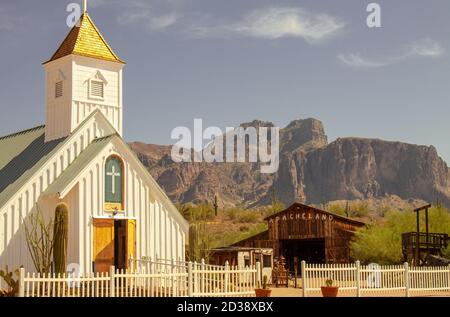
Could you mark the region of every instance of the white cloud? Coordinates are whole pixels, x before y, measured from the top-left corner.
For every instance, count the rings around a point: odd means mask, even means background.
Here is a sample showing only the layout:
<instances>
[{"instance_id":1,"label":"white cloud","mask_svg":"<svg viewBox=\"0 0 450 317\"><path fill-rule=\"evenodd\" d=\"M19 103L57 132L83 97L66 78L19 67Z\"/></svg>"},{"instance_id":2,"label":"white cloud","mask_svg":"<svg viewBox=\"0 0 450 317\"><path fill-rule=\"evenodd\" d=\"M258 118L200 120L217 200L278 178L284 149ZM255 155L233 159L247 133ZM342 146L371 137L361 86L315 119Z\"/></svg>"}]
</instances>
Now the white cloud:
<instances>
[{"instance_id":1,"label":"white cloud","mask_svg":"<svg viewBox=\"0 0 450 317\"><path fill-rule=\"evenodd\" d=\"M104 6L108 5L117 7L120 11L117 20L119 24L138 26L148 30L163 30L172 26L177 23L180 15L177 12L177 8L181 0L103 0L91 0L89 6L96 7Z\"/></svg>"},{"instance_id":2,"label":"white cloud","mask_svg":"<svg viewBox=\"0 0 450 317\"><path fill-rule=\"evenodd\" d=\"M362 57L360 53L351 53L349 54L339 54L338 57L343 63L349 66L356 67L369 68L373 68L382 67L387 65L390 63L379 61L371 60L367 58L363 57Z\"/></svg>"},{"instance_id":3,"label":"white cloud","mask_svg":"<svg viewBox=\"0 0 450 317\"><path fill-rule=\"evenodd\" d=\"M244 17L242 20L219 25L205 26L195 26L190 29L193 36L201 38L208 37L239 36L269 39L276 39L288 37L302 38L310 43L322 41L338 34L341 29L345 26L345 23L327 14L314 14L299 8L275 7L260 9L253 12Z\"/></svg>"},{"instance_id":4,"label":"white cloud","mask_svg":"<svg viewBox=\"0 0 450 317\"><path fill-rule=\"evenodd\" d=\"M445 52L444 48L437 42L431 39L425 38L427 39L421 39L414 42L407 46L402 53L396 55L386 56L382 58L374 58L364 57L359 53L338 54L338 59L346 65L358 68L378 68L405 61L406 60L417 57L422 58L436 58L442 56Z\"/></svg>"},{"instance_id":5,"label":"white cloud","mask_svg":"<svg viewBox=\"0 0 450 317\"><path fill-rule=\"evenodd\" d=\"M444 50L442 46L437 42L431 39L427 38L416 41L410 45L409 51L409 55L432 57L438 57L444 54Z\"/></svg>"},{"instance_id":6,"label":"white cloud","mask_svg":"<svg viewBox=\"0 0 450 317\"><path fill-rule=\"evenodd\" d=\"M175 13L162 13L142 4L142 5L138 2L138 6L125 10L123 13L119 15L118 20L119 23L125 25L134 25L141 26L147 29L152 30L163 30L172 26L177 23L178 19L178 15Z\"/></svg>"},{"instance_id":7,"label":"white cloud","mask_svg":"<svg viewBox=\"0 0 450 317\"><path fill-rule=\"evenodd\" d=\"M175 24L176 23L178 18L176 14L172 13L170 14L154 17L150 20L150 22L151 28L156 30L165 29Z\"/></svg>"}]
</instances>

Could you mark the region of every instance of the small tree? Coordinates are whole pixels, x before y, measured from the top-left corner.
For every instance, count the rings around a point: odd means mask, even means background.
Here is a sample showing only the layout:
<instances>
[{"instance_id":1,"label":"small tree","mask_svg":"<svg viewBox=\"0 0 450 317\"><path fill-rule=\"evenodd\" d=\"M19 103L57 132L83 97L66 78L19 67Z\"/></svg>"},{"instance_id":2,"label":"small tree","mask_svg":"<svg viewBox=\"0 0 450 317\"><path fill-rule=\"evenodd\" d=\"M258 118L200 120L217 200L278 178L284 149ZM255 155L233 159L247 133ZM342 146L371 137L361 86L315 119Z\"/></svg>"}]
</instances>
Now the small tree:
<instances>
[{"instance_id":1,"label":"small tree","mask_svg":"<svg viewBox=\"0 0 450 317\"><path fill-rule=\"evenodd\" d=\"M28 219L24 221L24 226L27 246L34 265L37 272L42 274L50 272L52 262L53 244L53 236L52 234L53 222L51 218L47 224L45 221L37 203L36 205L36 211L30 214Z\"/></svg>"}]
</instances>

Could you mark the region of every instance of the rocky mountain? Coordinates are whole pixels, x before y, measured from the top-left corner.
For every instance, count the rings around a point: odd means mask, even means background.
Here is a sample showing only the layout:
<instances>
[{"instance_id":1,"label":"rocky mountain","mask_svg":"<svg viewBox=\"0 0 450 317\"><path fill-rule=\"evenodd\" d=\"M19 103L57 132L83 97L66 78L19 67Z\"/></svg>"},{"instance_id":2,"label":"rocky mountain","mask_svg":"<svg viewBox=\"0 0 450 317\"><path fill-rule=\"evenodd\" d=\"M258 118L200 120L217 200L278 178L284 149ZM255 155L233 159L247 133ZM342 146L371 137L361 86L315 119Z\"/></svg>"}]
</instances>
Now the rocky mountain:
<instances>
[{"instance_id":1,"label":"rocky mountain","mask_svg":"<svg viewBox=\"0 0 450 317\"><path fill-rule=\"evenodd\" d=\"M247 206L268 205L275 196L286 204L298 201L313 204L318 204L340 200L375 199L395 195L405 200L415 199L433 202L438 200L450 207L450 173L447 164L441 159L433 146L422 146L397 142L390 142L377 139L349 138L340 138L332 143L328 143L323 124L316 119L294 120L280 131L280 164L278 172L273 174L261 174L259 163L174 163L171 158L171 147L139 143L130 143L131 147L158 182L167 192L170 198L179 203L211 201L216 193L219 198L219 203L224 206L242 205ZM241 124L242 127L272 127L273 123L260 121Z\"/></svg>"}]
</instances>

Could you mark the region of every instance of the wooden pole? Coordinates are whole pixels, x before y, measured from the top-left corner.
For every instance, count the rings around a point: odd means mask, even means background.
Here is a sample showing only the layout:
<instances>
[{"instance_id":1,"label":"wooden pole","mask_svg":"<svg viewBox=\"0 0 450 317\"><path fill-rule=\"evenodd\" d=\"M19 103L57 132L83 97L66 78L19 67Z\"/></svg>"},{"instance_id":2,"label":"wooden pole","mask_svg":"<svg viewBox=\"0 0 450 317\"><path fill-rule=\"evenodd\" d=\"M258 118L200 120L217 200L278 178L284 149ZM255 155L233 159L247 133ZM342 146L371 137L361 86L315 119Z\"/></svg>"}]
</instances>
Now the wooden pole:
<instances>
[{"instance_id":1,"label":"wooden pole","mask_svg":"<svg viewBox=\"0 0 450 317\"><path fill-rule=\"evenodd\" d=\"M416 240L415 265L418 266L419 264L419 253L420 241L419 243L420 237L420 226L419 211L416 211L417 233L416 231Z\"/></svg>"},{"instance_id":2,"label":"wooden pole","mask_svg":"<svg viewBox=\"0 0 450 317\"><path fill-rule=\"evenodd\" d=\"M427 252L428 254L429 242L429 229L428 212L428 208L425 209L426 223L426 244Z\"/></svg>"}]
</instances>

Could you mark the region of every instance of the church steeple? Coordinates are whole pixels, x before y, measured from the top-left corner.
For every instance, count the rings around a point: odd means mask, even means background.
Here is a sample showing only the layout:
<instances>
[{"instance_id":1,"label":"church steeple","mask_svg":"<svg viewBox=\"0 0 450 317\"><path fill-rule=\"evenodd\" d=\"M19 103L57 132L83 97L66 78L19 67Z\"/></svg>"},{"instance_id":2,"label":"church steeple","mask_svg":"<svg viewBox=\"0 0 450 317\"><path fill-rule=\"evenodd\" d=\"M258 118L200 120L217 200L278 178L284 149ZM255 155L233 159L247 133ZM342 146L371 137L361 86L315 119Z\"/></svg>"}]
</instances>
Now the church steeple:
<instances>
[{"instance_id":1,"label":"church steeple","mask_svg":"<svg viewBox=\"0 0 450 317\"><path fill-rule=\"evenodd\" d=\"M68 136L95 110L100 110L121 136L122 134L122 69L125 63L118 57L105 40L87 12L86 0L83 13L78 22L70 31L60 46L48 61L44 63L47 90L46 97L46 140L48 141Z\"/></svg>"},{"instance_id":2,"label":"church steeple","mask_svg":"<svg viewBox=\"0 0 450 317\"><path fill-rule=\"evenodd\" d=\"M117 62L124 63L114 52L105 40L86 11L85 11L77 24L73 27L60 46L47 63L71 54L83 56Z\"/></svg>"}]
</instances>

